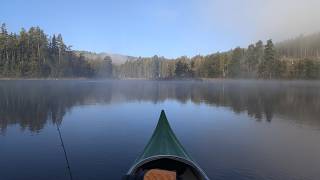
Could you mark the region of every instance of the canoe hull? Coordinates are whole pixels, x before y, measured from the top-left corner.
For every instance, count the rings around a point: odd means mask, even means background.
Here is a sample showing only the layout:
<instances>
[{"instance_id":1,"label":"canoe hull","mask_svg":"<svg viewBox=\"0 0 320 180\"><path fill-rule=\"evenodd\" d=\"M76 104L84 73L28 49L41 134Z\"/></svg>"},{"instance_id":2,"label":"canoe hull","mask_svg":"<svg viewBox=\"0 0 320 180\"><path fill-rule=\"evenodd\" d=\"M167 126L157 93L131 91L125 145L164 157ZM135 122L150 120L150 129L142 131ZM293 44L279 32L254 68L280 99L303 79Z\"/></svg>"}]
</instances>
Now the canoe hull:
<instances>
[{"instance_id":1,"label":"canoe hull","mask_svg":"<svg viewBox=\"0 0 320 180\"><path fill-rule=\"evenodd\" d=\"M181 177L184 179L205 180L209 180L204 171L195 162L188 154L174 133L167 119L164 111L162 110L156 127L149 141L144 149L142 153L136 160L134 164L130 169L127 174L129 176L134 176L143 172L153 169L161 169L171 171L175 171L179 177Z\"/></svg>"}]
</instances>

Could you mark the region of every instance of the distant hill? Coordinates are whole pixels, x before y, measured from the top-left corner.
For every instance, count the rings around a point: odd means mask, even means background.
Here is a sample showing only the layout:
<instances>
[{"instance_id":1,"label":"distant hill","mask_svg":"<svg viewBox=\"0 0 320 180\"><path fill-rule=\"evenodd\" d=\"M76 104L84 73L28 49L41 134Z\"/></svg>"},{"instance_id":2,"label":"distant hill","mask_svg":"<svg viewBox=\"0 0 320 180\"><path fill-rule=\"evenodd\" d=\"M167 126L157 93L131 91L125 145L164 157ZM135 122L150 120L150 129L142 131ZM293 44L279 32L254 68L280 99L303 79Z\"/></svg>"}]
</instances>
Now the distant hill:
<instances>
[{"instance_id":1,"label":"distant hill","mask_svg":"<svg viewBox=\"0 0 320 180\"><path fill-rule=\"evenodd\" d=\"M112 63L118 65L125 63L127 61L132 61L137 59L136 57L119 54L111 53L98 53L86 51L74 51L75 54L79 56L81 54L82 54L89 60L100 60L107 56L110 56L112 60Z\"/></svg>"}]
</instances>

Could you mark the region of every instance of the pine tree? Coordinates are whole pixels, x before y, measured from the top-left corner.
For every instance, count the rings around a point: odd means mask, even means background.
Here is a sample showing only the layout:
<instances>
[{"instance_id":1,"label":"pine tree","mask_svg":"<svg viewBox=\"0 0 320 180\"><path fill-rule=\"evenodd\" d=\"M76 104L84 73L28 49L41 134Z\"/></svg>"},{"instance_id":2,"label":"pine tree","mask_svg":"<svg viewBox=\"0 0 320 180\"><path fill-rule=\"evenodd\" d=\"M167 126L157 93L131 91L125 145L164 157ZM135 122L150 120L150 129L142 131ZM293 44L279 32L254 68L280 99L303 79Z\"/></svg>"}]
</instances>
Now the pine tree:
<instances>
[{"instance_id":1,"label":"pine tree","mask_svg":"<svg viewBox=\"0 0 320 180\"><path fill-rule=\"evenodd\" d=\"M175 68L175 75L180 78L184 78L189 77L190 69L188 64L186 60L186 57L181 57L180 59L176 61Z\"/></svg>"},{"instance_id":2,"label":"pine tree","mask_svg":"<svg viewBox=\"0 0 320 180\"><path fill-rule=\"evenodd\" d=\"M234 78L239 77L241 72L240 69L240 63L243 57L243 50L239 47L238 47L232 51L232 55L231 60L229 66L229 77Z\"/></svg>"}]
</instances>

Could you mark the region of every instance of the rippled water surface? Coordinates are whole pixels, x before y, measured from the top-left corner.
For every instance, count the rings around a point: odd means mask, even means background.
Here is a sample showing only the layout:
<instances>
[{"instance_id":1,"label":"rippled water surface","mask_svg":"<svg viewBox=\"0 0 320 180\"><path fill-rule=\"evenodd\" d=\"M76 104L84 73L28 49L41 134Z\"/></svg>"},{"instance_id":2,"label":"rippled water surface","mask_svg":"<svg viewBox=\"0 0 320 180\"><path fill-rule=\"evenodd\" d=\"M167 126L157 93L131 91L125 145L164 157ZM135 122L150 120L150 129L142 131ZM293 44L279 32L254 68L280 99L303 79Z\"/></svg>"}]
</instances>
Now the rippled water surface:
<instances>
[{"instance_id":1,"label":"rippled water surface","mask_svg":"<svg viewBox=\"0 0 320 180\"><path fill-rule=\"evenodd\" d=\"M171 81L33 81L0 81L0 180L27 179L69 179L63 152L56 127L59 123L74 179L120 180L130 167L137 156L143 149L151 135L157 122L161 108L165 110L170 123L177 136L190 154L213 180L247 180L251 179L286 180L317 180L320 176L320 83L299 81L214 81L208 82L186 81L177 82Z\"/></svg>"}]
</instances>

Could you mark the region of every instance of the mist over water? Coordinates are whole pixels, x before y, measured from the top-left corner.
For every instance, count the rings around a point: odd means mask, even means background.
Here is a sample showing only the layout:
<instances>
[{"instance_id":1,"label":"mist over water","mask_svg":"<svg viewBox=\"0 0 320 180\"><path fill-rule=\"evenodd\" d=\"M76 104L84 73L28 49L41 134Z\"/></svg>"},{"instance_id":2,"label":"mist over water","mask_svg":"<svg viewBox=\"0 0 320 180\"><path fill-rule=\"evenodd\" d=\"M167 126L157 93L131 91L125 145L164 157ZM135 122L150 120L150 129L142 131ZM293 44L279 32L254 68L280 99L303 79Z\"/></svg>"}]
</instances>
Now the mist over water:
<instances>
[{"instance_id":1,"label":"mist over water","mask_svg":"<svg viewBox=\"0 0 320 180\"><path fill-rule=\"evenodd\" d=\"M319 153L320 149L320 83L316 81L239 81L233 80L221 81L82 81L0 81L0 179L68 179L66 167L55 124L59 122L70 160L71 168L76 179L121 179L148 141L157 122L161 109L165 110L172 128L187 150L207 173L211 179L317 179L320 175L319 171L320 163Z\"/></svg>"},{"instance_id":2,"label":"mist over water","mask_svg":"<svg viewBox=\"0 0 320 180\"><path fill-rule=\"evenodd\" d=\"M320 16L318 9L320 5L320 1L316 0L307 0L303 1L299 0L270 0L266 1L246 0L237 1L229 0L221 1L201 0L200 3L197 2L195 6L200 15L199 19L202 20L204 27L212 30L219 29L223 29L223 37L226 33L230 36L234 36L234 38L238 38L242 37L242 40L235 45L247 46L252 41L272 39L278 42L284 40L293 38L303 34L305 35L315 33L320 31L320 24L317 23Z\"/></svg>"}]
</instances>

